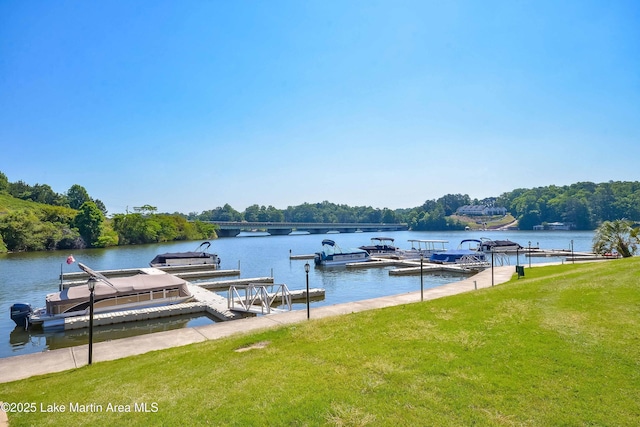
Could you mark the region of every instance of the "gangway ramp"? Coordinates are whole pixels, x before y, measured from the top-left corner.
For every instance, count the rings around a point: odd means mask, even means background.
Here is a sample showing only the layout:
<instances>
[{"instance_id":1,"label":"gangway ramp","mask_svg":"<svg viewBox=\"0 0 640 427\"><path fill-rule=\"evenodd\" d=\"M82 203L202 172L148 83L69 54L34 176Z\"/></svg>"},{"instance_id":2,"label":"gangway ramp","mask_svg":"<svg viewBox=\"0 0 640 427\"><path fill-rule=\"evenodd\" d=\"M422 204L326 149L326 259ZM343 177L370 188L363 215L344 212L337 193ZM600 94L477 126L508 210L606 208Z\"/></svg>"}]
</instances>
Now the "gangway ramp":
<instances>
[{"instance_id":1,"label":"gangway ramp","mask_svg":"<svg viewBox=\"0 0 640 427\"><path fill-rule=\"evenodd\" d=\"M286 311L291 311L292 307L292 296L286 284L274 285L267 285L263 283L250 283L245 285L234 285L229 288L228 303L228 308L233 312L242 312L258 314L269 314ZM285 306L287 310L272 308L278 300L280 306ZM266 287L275 287L275 291L270 293Z\"/></svg>"}]
</instances>

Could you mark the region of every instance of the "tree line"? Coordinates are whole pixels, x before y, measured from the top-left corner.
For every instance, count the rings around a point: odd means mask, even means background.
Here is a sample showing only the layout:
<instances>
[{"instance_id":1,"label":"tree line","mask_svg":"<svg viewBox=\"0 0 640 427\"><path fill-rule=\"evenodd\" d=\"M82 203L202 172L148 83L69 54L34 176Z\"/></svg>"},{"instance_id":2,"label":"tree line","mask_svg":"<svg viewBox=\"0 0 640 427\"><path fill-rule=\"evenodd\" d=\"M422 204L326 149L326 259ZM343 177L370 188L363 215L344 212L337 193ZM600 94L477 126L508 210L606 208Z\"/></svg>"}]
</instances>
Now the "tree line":
<instances>
[{"instance_id":1,"label":"tree line","mask_svg":"<svg viewBox=\"0 0 640 427\"><path fill-rule=\"evenodd\" d=\"M578 230L594 230L603 222L623 219L640 220L640 182L613 181L601 183L582 182L566 186L551 186L514 190L495 197L474 200L465 194L447 194L437 199L427 200L420 206L402 209L374 208L367 206L351 206L324 201L319 203L305 203L284 209L254 204L240 212L228 204L198 213L157 213L157 209L150 205L144 205L124 214L115 214L108 218L104 204L98 199L92 198L82 186L75 184L64 194L55 193L48 185L29 185L21 181L12 182L0 171L0 195L5 194L14 198L38 203L38 208L16 209L4 214L0 211L0 251L65 249L135 244L181 240L206 239L215 237L215 227L205 222L214 221L352 223L407 223L410 229L440 231L464 229L468 223L455 215L457 209L465 205L480 205L504 207L517 219L520 230L530 230L536 225L554 222L570 223Z\"/></svg>"},{"instance_id":2,"label":"tree line","mask_svg":"<svg viewBox=\"0 0 640 427\"><path fill-rule=\"evenodd\" d=\"M331 203L327 201L290 206L283 210L270 206L252 205L243 212L238 211L228 204L199 213L191 212L186 217L191 220L214 221L305 222L332 223L346 222L357 223L405 223L413 230L428 230L439 231L464 229L467 223L455 216L457 209L466 205L479 205L503 207L517 220L520 230L531 230L536 225L555 222L571 223L576 230L593 230L603 222L626 218L640 222L640 182L611 181L604 183L581 182L565 186L549 186L514 190L495 197L474 200L467 194L448 194L436 199L428 200L418 207L392 210L361 206L353 207Z\"/></svg>"},{"instance_id":3,"label":"tree line","mask_svg":"<svg viewBox=\"0 0 640 427\"><path fill-rule=\"evenodd\" d=\"M7 212L0 212L0 252L15 251L32 251L62 249L74 249L90 247L102 247L183 240L207 239L216 237L216 227L199 221L189 222L184 215L174 214L157 214L154 207L147 205L134 209L134 213L116 214L107 219L105 206L100 200L91 198L84 187L75 184L64 194L55 193L49 186L38 184L31 186L21 181L12 184L4 174L0 171L0 196L4 195L27 202Z\"/></svg>"}]
</instances>

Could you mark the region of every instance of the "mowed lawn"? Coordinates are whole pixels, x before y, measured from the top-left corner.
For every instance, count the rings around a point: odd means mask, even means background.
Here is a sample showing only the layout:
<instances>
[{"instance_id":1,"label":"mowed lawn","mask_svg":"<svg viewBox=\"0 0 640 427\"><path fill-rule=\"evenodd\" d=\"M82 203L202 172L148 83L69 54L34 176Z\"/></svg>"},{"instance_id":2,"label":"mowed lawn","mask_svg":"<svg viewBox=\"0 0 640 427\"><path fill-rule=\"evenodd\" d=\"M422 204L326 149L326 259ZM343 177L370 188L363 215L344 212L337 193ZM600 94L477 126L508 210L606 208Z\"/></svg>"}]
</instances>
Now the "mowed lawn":
<instances>
[{"instance_id":1,"label":"mowed lawn","mask_svg":"<svg viewBox=\"0 0 640 427\"><path fill-rule=\"evenodd\" d=\"M436 300L291 325L278 329L170 349L7 384L0 384L0 401L34 403L35 413L9 413L10 426L31 425L111 425L315 426L320 425L355 426L470 426L640 426L640 257L606 262L526 268L524 278L491 288ZM66 412L44 412L56 408Z\"/></svg>"}]
</instances>

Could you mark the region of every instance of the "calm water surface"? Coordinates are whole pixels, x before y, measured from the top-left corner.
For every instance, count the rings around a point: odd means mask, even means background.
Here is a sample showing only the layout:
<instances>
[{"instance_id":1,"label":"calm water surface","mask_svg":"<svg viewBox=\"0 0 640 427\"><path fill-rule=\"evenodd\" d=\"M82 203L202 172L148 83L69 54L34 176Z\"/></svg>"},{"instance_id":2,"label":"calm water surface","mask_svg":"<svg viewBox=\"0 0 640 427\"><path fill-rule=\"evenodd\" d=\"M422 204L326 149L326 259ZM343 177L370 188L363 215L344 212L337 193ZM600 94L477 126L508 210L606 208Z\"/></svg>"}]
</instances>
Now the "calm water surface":
<instances>
[{"instance_id":1,"label":"calm water surface","mask_svg":"<svg viewBox=\"0 0 640 427\"><path fill-rule=\"evenodd\" d=\"M310 254L320 250L322 238L332 238L344 249L369 244L371 238L381 235L394 238L397 246L409 249L408 239L443 239L449 241L448 248L454 250L462 239L486 237L493 239L510 239L526 247L530 244L546 249L571 249L572 240L574 251L590 251L594 232L526 232L522 231L460 232L417 232L404 231L399 232L221 238L213 241L210 250L220 256L222 269L241 269L241 278L273 276L276 284L285 283L292 290L305 288L304 260L289 260L289 254ZM25 253L0 255L0 358L83 344L87 343L88 334L86 330L51 333L28 331L16 326L10 318L10 306L17 302L30 303L34 308L43 306L46 294L58 291L60 269L66 272L79 271L77 264L68 265L64 262L69 253L58 252ZM325 300L311 302L312 315L315 307L420 290L420 276L389 276L387 268L377 268L348 270L344 267L313 267L313 260L307 260L312 266L309 276L310 287L326 289ZM75 259L97 270L144 267L158 253L194 250L201 242L181 242L116 248L73 251ZM147 333L214 323L213 319L196 313L191 316L184 316L96 328L94 332L95 342ZM463 278L455 275L426 275L425 288L438 286ZM536 263L560 260L551 258L532 258L531 262ZM520 255L520 265L528 265L529 260ZM306 309L306 304L294 304L294 309ZM511 264L516 265L516 258L511 256Z\"/></svg>"}]
</instances>

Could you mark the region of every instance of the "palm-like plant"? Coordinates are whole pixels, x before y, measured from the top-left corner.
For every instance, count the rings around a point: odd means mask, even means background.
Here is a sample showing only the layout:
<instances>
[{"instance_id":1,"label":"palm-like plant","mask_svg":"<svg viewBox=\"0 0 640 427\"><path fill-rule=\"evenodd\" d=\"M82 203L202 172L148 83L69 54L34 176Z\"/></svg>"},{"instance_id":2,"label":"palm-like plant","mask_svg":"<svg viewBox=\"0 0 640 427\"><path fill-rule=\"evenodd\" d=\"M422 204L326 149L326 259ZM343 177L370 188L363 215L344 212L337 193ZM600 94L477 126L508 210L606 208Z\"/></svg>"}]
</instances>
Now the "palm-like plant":
<instances>
[{"instance_id":1,"label":"palm-like plant","mask_svg":"<svg viewBox=\"0 0 640 427\"><path fill-rule=\"evenodd\" d=\"M633 228L633 222L623 219L620 220L608 221L603 222L597 229L593 241L593 251L599 254L618 252L622 257L630 257L635 254L640 243L639 234L640 236L640 228Z\"/></svg>"}]
</instances>

